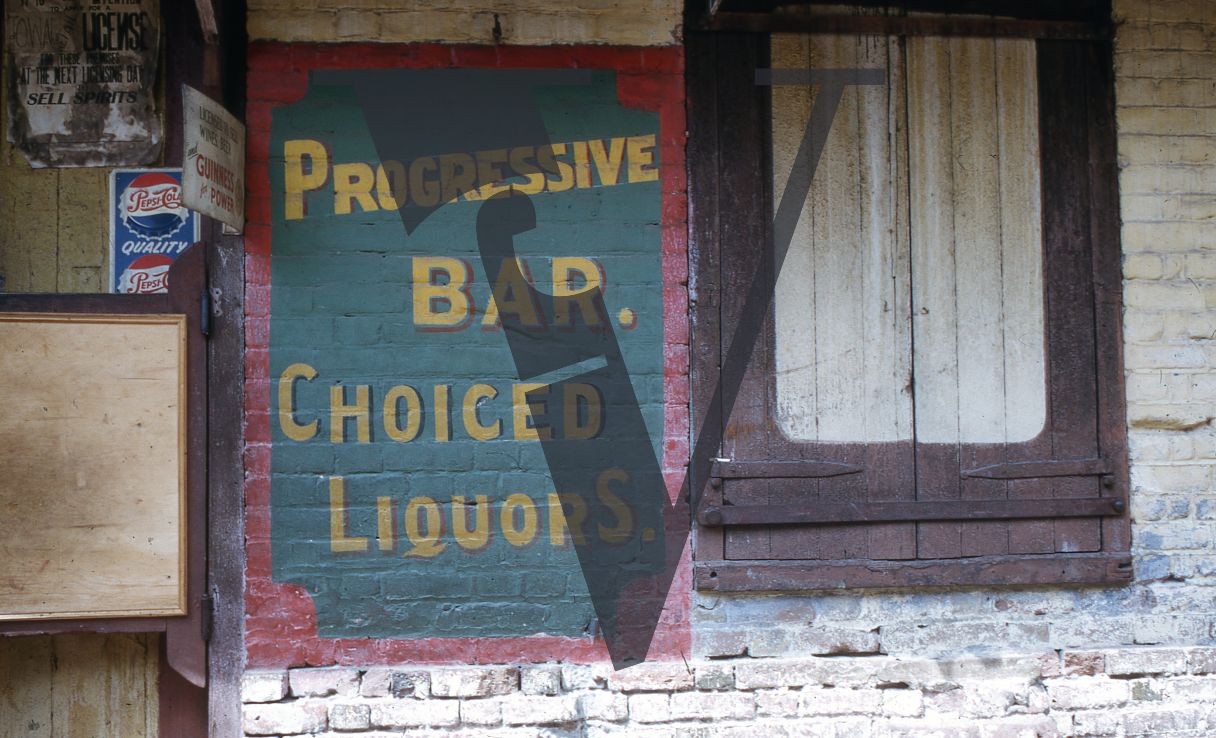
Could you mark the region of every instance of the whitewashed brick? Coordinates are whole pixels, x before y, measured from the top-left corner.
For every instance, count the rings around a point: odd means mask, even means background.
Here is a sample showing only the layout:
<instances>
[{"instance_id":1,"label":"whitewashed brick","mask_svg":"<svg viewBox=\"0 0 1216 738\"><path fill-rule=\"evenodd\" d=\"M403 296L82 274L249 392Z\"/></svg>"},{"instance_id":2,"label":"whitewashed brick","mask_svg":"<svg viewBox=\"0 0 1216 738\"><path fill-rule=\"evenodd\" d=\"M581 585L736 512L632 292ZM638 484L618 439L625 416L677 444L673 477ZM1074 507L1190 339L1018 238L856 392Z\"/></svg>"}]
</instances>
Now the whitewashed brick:
<instances>
[{"instance_id":1,"label":"whitewashed brick","mask_svg":"<svg viewBox=\"0 0 1216 738\"><path fill-rule=\"evenodd\" d=\"M577 705L579 713L584 719L613 722L620 722L625 720L629 717L628 699L625 695L609 692L605 690L597 690L577 694Z\"/></svg>"},{"instance_id":2,"label":"whitewashed brick","mask_svg":"<svg viewBox=\"0 0 1216 738\"><path fill-rule=\"evenodd\" d=\"M753 717L756 710L754 697L749 693L734 692L730 693L684 692L671 695L670 707L673 719L732 719L739 720Z\"/></svg>"},{"instance_id":3,"label":"whitewashed brick","mask_svg":"<svg viewBox=\"0 0 1216 738\"><path fill-rule=\"evenodd\" d=\"M520 673L517 667L458 667L438 669L431 672L430 680L431 695L437 697L483 697L509 694L518 690Z\"/></svg>"},{"instance_id":4,"label":"whitewashed brick","mask_svg":"<svg viewBox=\"0 0 1216 738\"><path fill-rule=\"evenodd\" d=\"M250 736L262 736L292 734L314 733L327 729L327 707L323 702L313 701L296 701L288 703L258 704L245 705L243 712L243 720L244 732Z\"/></svg>"},{"instance_id":5,"label":"whitewashed brick","mask_svg":"<svg viewBox=\"0 0 1216 738\"><path fill-rule=\"evenodd\" d=\"M615 673L609 679L609 688L623 692L670 691L691 689L694 685L693 672L682 662L653 662L639 664Z\"/></svg>"},{"instance_id":6,"label":"whitewashed brick","mask_svg":"<svg viewBox=\"0 0 1216 738\"><path fill-rule=\"evenodd\" d=\"M643 723L660 723L670 720L670 695L661 693L643 693L630 695L628 699L629 720Z\"/></svg>"},{"instance_id":7,"label":"whitewashed brick","mask_svg":"<svg viewBox=\"0 0 1216 738\"><path fill-rule=\"evenodd\" d=\"M571 723L578 719L577 698L573 695L554 697L522 695L511 695L500 700L503 722L507 725L547 726Z\"/></svg>"},{"instance_id":8,"label":"whitewashed brick","mask_svg":"<svg viewBox=\"0 0 1216 738\"><path fill-rule=\"evenodd\" d=\"M501 724L502 720L501 701L495 697L487 699L468 699L460 701L459 715L461 723L465 725L492 726Z\"/></svg>"},{"instance_id":9,"label":"whitewashed brick","mask_svg":"<svg viewBox=\"0 0 1216 738\"><path fill-rule=\"evenodd\" d=\"M520 689L524 694L535 695L556 695L561 691L562 677L561 667L554 665L542 665L540 666L522 666L520 673Z\"/></svg>"},{"instance_id":10,"label":"whitewashed brick","mask_svg":"<svg viewBox=\"0 0 1216 738\"><path fill-rule=\"evenodd\" d=\"M263 703L276 702L285 698L288 692L288 674L284 671L249 671L242 676L242 702L247 703Z\"/></svg>"},{"instance_id":11,"label":"whitewashed brick","mask_svg":"<svg viewBox=\"0 0 1216 738\"><path fill-rule=\"evenodd\" d=\"M887 716L896 717L918 717L923 714L923 695L919 690L905 689L887 689L882 691L882 713Z\"/></svg>"},{"instance_id":12,"label":"whitewashed brick","mask_svg":"<svg viewBox=\"0 0 1216 738\"><path fill-rule=\"evenodd\" d=\"M366 704L344 703L338 703L329 705L328 716L329 727L333 730L343 731L364 730L370 728L370 706Z\"/></svg>"},{"instance_id":13,"label":"whitewashed brick","mask_svg":"<svg viewBox=\"0 0 1216 738\"><path fill-rule=\"evenodd\" d=\"M1105 672L1112 676L1122 676L1160 674L1174 674L1187 673L1186 650L1170 648L1167 649L1121 649L1108 652L1105 657Z\"/></svg>"},{"instance_id":14,"label":"whitewashed brick","mask_svg":"<svg viewBox=\"0 0 1216 738\"><path fill-rule=\"evenodd\" d=\"M371 726L377 728L405 728L439 726L452 726L459 722L460 703L455 700L434 699L436 700L409 700L375 703L370 704L370 714L369 718Z\"/></svg>"},{"instance_id":15,"label":"whitewashed brick","mask_svg":"<svg viewBox=\"0 0 1216 738\"><path fill-rule=\"evenodd\" d=\"M694 682L697 689L715 691L732 689L735 685L733 667L729 665L719 664L708 664L695 667Z\"/></svg>"},{"instance_id":16,"label":"whitewashed brick","mask_svg":"<svg viewBox=\"0 0 1216 738\"><path fill-rule=\"evenodd\" d=\"M289 671L290 692L297 697L322 697L335 694L343 696L352 695L358 691L359 683L359 672L354 669L338 667L328 668L294 669Z\"/></svg>"},{"instance_id":17,"label":"whitewashed brick","mask_svg":"<svg viewBox=\"0 0 1216 738\"><path fill-rule=\"evenodd\" d=\"M1045 680L1044 684L1054 709L1078 710L1120 706L1126 703L1130 697L1130 688L1126 680L1114 680L1104 676L1080 677L1064 680Z\"/></svg>"},{"instance_id":18,"label":"whitewashed brick","mask_svg":"<svg viewBox=\"0 0 1216 738\"><path fill-rule=\"evenodd\" d=\"M870 714L880 712L883 699L882 690L870 689L823 688L803 689L800 700L800 713L807 715L827 715Z\"/></svg>"}]
</instances>

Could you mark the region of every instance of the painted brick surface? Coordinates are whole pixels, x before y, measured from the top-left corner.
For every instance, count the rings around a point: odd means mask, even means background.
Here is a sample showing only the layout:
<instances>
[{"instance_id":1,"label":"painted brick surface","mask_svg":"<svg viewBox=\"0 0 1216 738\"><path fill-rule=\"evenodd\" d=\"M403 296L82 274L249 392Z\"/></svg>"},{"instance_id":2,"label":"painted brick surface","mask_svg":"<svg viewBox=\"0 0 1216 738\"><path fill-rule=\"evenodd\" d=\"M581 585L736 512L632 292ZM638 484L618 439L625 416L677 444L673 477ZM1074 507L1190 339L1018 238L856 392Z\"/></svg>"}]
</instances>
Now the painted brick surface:
<instances>
[{"instance_id":1,"label":"painted brick surface","mask_svg":"<svg viewBox=\"0 0 1216 738\"><path fill-rule=\"evenodd\" d=\"M579 0L567 3L553 3L540 0L444 0L422 3L402 3L389 0L312 0L305 2L278 0L250 0L247 26L250 39L301 42L366 41L393 42L500 43L522 45L574 44L663 45L678 44L683 3L674 0Z\"/></svg>"},{"instance_id":2,"label":"painted brick surface","mask_svg":"<svg viewBox=\"0 0 1216 738\"><path fill-rule=\"evenodd\" d=\"M452 203L431 216L400 252L391 245L402 228L399 215L358 201L340 213L332 189L304 197L298 219L288 216L284 190L286 141L319 141L331 130L362 130L357 105L332 96L339 87L308 80L313 70L354 69L362 77L393 69L582 67L593 71L592 84L572 92L558 88L542 106L551 135L569 141L635 134L652 142L659 174L636 185L622 167L618 187L595 178L561 195L536 197L546 238L519 246L540 290L552 289L554 257L591 256L605 273L607 312L624 327L618 333L645 420L673 490L688 453L686 284L681 53L677 49L418 46L266 46L251 50L248 300L249 627L247 639L254 664L392 663L405 653L426 661L477 662L500 659L589 658L602 653L600 644L585 634L595 625L577 559L557 523L540 444L518 437L511 359L500 332L475 326L461 334L420 331L409 322L412 263L436 257L479 264L470 215L480 203ZM425 408L417 443L398 443L381 423L386 390L404 383L418 389ZM480 548L458 538L445 508L480 495L487 500L490 533ZM461 397L475 383L489 384L499 395L474 410L482 425L498 421L500 439L474 441ZM654 653L678 654L686 621L683 593L670 602ZM378 160L365 135L325 142L331 165ZM365 404L368 428L332 415L333 403ZM439 430L436 388L450 389L449 433ZM302 363L318 375L296 381L284 401L282 375ZM471 272L478 324L490 287L481 274ZM288 436L283 413L315 428L299 438ZM506 513L524 494L523 536L509 537L521 516ZM430 499L412 518L408 501ZM389 499L388 528L379 515L382 500ZM374 688L393 692L392 682Z\"/></svg>"}]
</instances>

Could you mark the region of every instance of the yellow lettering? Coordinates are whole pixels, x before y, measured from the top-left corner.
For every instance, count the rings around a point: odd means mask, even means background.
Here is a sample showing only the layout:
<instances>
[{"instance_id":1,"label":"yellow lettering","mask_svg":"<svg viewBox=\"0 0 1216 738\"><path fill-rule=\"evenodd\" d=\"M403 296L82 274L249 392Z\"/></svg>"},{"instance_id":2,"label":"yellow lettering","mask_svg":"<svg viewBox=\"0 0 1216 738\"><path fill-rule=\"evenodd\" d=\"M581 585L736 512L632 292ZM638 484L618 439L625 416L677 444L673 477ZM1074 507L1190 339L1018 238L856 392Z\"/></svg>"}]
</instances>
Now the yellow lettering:
<instances>
[{"instance_id":1,"label":"yellow lettering","mask_svg":"<svg viewBox=\"0 0 1216 738\"><path fill-rule=\"evenodd\" d=\"M376 179L375 174L370 166L364 163L350 163L333 166L334 188L334 213L338 215L349 214L353 212L352 202L357 202L361 210L365 212L375 211L379 209L372 192Z\"/></svg>"},{"instance_id":2,"label":"yellow lettering","mask_svg":"<svg viewBox=\"0 0 1216 738\"><path fill-rule=\"evenodd\" d=\"M628 167L628 179L629 183L656 181L659 175L657 167L653 166L654 158L655 134L640 136L632 136L627 139Z\"/></svg>"},{"instance_id":3,"label":"yellow lettering","mask_svg":"<svg viewBox=\"0 0 1216 738\"><path fill-rule=\"evenodd\" d=\"M422 405L419 393L412 387L408 385L398 385L390 389L385 395L382 412L385 431L387 436L392 440L398 442L408 442L414 440L418 435L421 428L422 414ZM398 421L401 416L399 402L405 399L406 407L406 422L404 427L398 426Z\"/></svg>"},{"instance_id":4,"label":"yellow lettering","mask_svg":"<svg viewBox=\"0 0 1216 738\"><path fill-rule=\"evenodd\" d=\"M474 384L466 392L463 399L463 416L465 428L470 437L476 440L483 441L493 440L499 437L502 431L502 420L496 420L488 425L483 425L478 416L478 408L482 399L489 400L497 397L497 390L492 386L485 384Z\"/></svg>"},{"instance_id":5,"label":"yellow lettering","mask_svg":"<svg viewBox=\"0 0 1216 738\"><path fill-rule=\"evenodd\" d=\"M450 385L434 385L434 409L435 438L436 442L446 442L451 439L449 406L450 394Z\"/></svg>"},{"instance_id":6,"label":"yellow lettering","mask_svg":"<svg viewBox=\"0 0 1216 738\"><path fill-rule=\"evenodd\" d=\"M377 542L379 551L394 551L396 543L396 533L394 515L394 505L391 497L381 496L377 498L377 519L378 533Z\"/></svg>"},{"instance_id":7,"label":"yellow lettering","mask_svg":"<svg viewBox=\"0 0 1216 738\"><path fill-rule=\"evenodd\" d=\"M531 328L542 326L539 308L535 302L535 297L530 287L531 279L526 266L522 259L517 257L512 261L503 260L491 291L492 293L483 316L482 325L487 327L500 325L500 313L515 315L524 326Z\"/></svg>"},{"instance_id":8,"label":"yellow lettering","mask_svg":"<svg viewBox=\"0 0 1216 738\"><path fill-rule=\"evenodd\" d=\"M573 326L574 310L577 307L588 326L600 326L606 321L595 307L594 295L604 287L604 275L598 262L584 257L554 257L552 260L554 325L561 327ZM581 287L575 287L576 280L582 283Z\"/></svg>"},{"instance_id":9,"label":"yellow lettering","mask_svg":"<svg viewBox=\"0 0 1216 738\"><path fill-rule=\"evenodd\" d=\"M547 179L547 189L551 192L561 192L571 189L574 185L573 169L570 164L555 157L566 155L567 145L563 143L558 143L547 146L537 148L537 158L540 165L546 172L558 175L557 180Z\"/></svg>"},{"instance_id":10,"label":"yellow lettering","mask_svg":"<svg viewBox=\"0 0 1216 738\"><path fill-rule=\"evenodd\" d=\"M563 439L584 440L595 438L603 428L603 395L596 386L584 383L565 384L563 390ZM580 423L580 401L585 401L586 419L585 423Z\"/></svg>"},{"instance_id":11,"label":"yellow lettering","mask_svg":"<svg viewBox=\"0 0 1216 738\"><path fill-rule=\"evenodd\" d=\"M475 197L471 197L467 199L486 199L499 192L510 189L510 185L504 184L505 174L499 165L507 163L508 158L507 149L499 149L479 152L476 154L477 168L477 180L480 184Z\"/></svg>"},{"instance_id":12,"label":"yellow lettering","mask_svg":"<svg viewBox=\"0 0 1216 738\"><path fill-rule=\"evenodd\" d=\"M285 219L290 220L302 219L306 213L305 192L319 189L328 180L328 153L322 142L306 139L289 140L284 143L284 203ZM308 161L308 170L305 172L305 157Z\"/></svg>"},{"instance_id":13,"label":"yellow lettering","mask_svg":"<svg viewBox=\"0 0 1216 738\"><path fill-rule=\"evenodd\" d=\"M546 402L529 402L529 394L545 398L548 393L548 385L531 383L518 383L513 386L513 423L514 439L519 440L547 440L552 438L552 427L536 423L536 415L543 415L546 410Z\"/></svg>"},{"instance_id":14,"label":"yellow lettering","mask_svg":"<svg viewBox=\"0 0 1216 738\"><path fill-rule=\"evenodd\" d=\"M587 507L585 502L579 495L550 493L548 497L549 515L550 543L554 546L561 546L565 544L567 530L576 545L585 545L585 539L582 528L587 514Z\"/></svg>"},{"instance_id":15,"label":"yellow lettering","mask_svg":"<svg viewBox=\"0 0 1216 738\"><path fill-rule=\"evenodd\" d=\"M345 388L341 385L333 385L330 389L330 438L332 443L346 443L345 419L355 418L357 442L370 443L370 387L366 385L355 385L355 404L345 404Z\"/></svg>"},{"instance_id":16,"label":"yellow lettering","mask_svg":"<svg viewBox=\"0 0 1216 738\"><path fill-rule=\"evenodd\" d=\"M331 551L337 553L361 552L368 550L368 539L364 537L347 537L347 512L345 504L345 489L343 477L333 476L329 481L331 544Z\"/></svg>"},{"instance_id":17,"label":"yellow lettering","mask_svg":"<svg viewBox=\"0 0 1216 738\"><path fill-rule=\"evenodd\" d=\"M442 188L440 202L447 203L452 201L463 194L473 191L476 174L476 167L473 157L463 153L441 155L439 159L439 178Z\"/></svg>"},{"instance_id":18,"label":"yellow lettering","mask_svg":"<svg viewBox=\"0 0 1216 738\"><path fill-rule=\"evenodd\" d=\"M376 190L380 208L386 210L397 210L404 206L407 201L407 172L401 161L389 160L381 163L376 169Z\"/></svg>"},{"instance_id":19,"label":"yellow lettering","mask_svg":"<svg viewBox=\"0 0 1216 738\"><path fill-rule=\"evenodd\" d=\"M537 532L537 515L532 499L526 495L517 493L508 496L503 504L501 511L501 523L504 537L512 545L518 547L527 546L535 539ZM515 510L520 510L522 514L522 524L518 529L515 525Z\"/></svg>"},{"instance_id":20,"label":"yellow lettering","mask_svg":"<svg viewBox=\"0 0 1216 738\"><path fill-rule=\"evenodd\" d=\"M415 256L412 260L413 323L422 331L445 331L458 330L468 323L472 316L473 301L469 290L471 279L471 268L464 260L450 257L433 257Z\"/></svg>"},{"instance_id":21,"label":"yellow lettering","mask_svg":"<svg viewBox=\"0 0 1216 738\"><path fill-rule=\"evenodd\" d=\"M618 544L628 542L633 526L633 513L624 501L611 490L609 483L613 481L625 483L629 482L629 475L623 470L618 468L604 471L599 475L596 485L596 494L601 503L607 506L617 519L616 524L610 527L598 523L598 530L601 540L610 544Z\"/></svg>"},{"instance_id":22,"label":"yellow lettering","mask_svg":"<svg viewBox=\"0 0 1216 738\"><path fill-rule=\"evenodd\" d=\"M431 180L426 178L428 172L435 173L438 168L433 157L421 157L411 162L409 173L409 189L413 202L420 207L434 207L440 203L440 186L438 181Z\"/></svg>"},{"instance_id":23,"label":"yellow lettering","mask_svg":"<svg viewBox=\"0 0 1216 738\"><path fill-rule=\"evenodd\" d=\"M625 138L611 138L606 152L603 140L595 139L589 141L590 154L602 185L610 186L618 183L620 170L626 147Z\"/></svg>"},{"instance_id":24,"label":"yellow lettering","mask_svg":"<svg viewBox=\"0 0 1216 738\"><path fill-rule=\"evenodd\" d=\"M488 543L490 537L489 508L488 498L483 495L477 495L473 504L468 504L463 496L453 496L452 501L452 523L454 536L462 549L469 551L474 551L484 548ZM468 526L468 515L470 507L474 514L474 521L472 530Z\"/></svg>"},{"instance_id":25,"label":"yellow lettering","mask_svg":"<svg viewBox=\"0 0 1216 738\"><path fill-rule=\"evenodd\" d=\"M403 556L412 557L432 558L442 552L446 547L446 543L439 542L442 535L442 517L440 509L433 499L423 496L411 498L405 510L405 523L406 535L412 546ZM425 532L421 526L419 512L426 516Z\"/></svg>"},{"instance_id":26,"label":"yellow lettering","mask_svg":"<svg viewBox=\"0 0 1216 738\"><path fill-rule=\"evenodd\" d=\"M578 141L571 144L573 149L574 157L574 168L576 179L576 186L579 188L587 188L591 187L591 179L590 164L588 156L588 149L586 141Z\"/></svg>"},{"instance_id":27,"label":"yellow lettering","mask_svg":"<svg viewBox=\"0 0 1216 738\"><path fill-rule=\"evenodd\" d=\"M544 191L545 185L545 178L538 167L528 160L535 156L536 151L535 147L517 147L510 150L510 167L515 174L526 177L528 183L513 185L513 189L523 194L537 194Z\"/></svg>"},{"instance_id":28,"label":"yellow lettering","mask_svg":"<svg viewBox=\"0 0 1216 738\"><path fill-rule=\"evenodd\" d=\"M294 397L296 381L301 379L310 381L317 376L316 370L305 363L293 363L283 370L279 380L278 393L279 406L278 415L282 432L293 441L308 441L317 435L320 421L315 419L305 425L296 421Z\"/></svg>"}]
</instances>

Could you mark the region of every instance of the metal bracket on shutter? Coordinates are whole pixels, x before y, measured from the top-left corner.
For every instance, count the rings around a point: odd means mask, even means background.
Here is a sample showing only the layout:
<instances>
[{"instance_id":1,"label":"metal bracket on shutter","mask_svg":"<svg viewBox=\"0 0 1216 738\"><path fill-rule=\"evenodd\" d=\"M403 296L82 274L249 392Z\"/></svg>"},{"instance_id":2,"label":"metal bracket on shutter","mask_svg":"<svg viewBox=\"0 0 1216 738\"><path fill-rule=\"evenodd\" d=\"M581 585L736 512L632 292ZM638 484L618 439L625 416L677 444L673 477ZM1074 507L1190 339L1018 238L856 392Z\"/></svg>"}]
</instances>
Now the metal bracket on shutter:
<instances>
[{"instance_id":1,"label":"metal bracket on shutter","mask_svg":"<svg viewBox=\"0 0 1216 738\"><path fill-rule=\"evenodd\" d=\"M1121 497L995 500L932 500L901 502L809 502L805 504L710 506L696 516L701 524L709 527L726 526L941 521L1120 516L1126 510L1126 503Z\"/></svg>"},{"instance_id":2,"label":"metal bracket on shutter","mask_svg":"<svg viewBox=\"0 0 1216 738\"><path fill-rule=\"evenodd\" d=\"M865 469L861 466L837 462L819 461L757 461L739 462L727 460L714 462L711 477L730 479L761 478L824 478L859 473Z\"/></svg>"},{"instance_id":3,"label":"metal bracket on shutter","mask_svg":"<svg viewBox=\"0 0 1216 738\"><path fill-rule=\"evenodd\" d=\"M1087 458L1089 459L1047 460L1003 463L961 471L963 477L991 479L1025 479L1049 477L1098 476L1113 474L1112 464L1108 458Z\"/></svg>"}]
</instances>

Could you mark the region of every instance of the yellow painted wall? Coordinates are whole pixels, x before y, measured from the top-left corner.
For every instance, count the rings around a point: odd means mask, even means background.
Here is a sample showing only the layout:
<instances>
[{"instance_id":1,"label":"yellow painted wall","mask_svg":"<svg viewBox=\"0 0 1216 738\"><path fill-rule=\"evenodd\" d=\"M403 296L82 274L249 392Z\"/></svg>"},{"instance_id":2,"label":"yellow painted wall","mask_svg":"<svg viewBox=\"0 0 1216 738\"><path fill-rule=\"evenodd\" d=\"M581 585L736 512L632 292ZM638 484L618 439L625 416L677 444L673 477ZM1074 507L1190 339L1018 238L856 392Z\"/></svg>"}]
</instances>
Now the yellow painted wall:
<instances>
[{"instance_id":1,"label":"yellow painted wall","mask_svg":"<svg viewBox=\"0 0 1216 738\"><path fill-rule=\"evenodd\" d=\"M159 636L142 634L0 637L0 738L153 738L157 735L158 703L157 685ZM31 169L21 152L14 150L4 135L0 144L0 292L104 292L108 278L106 246L108 236L107 203L108 169Z\"/></svg>"}]
</instances>

